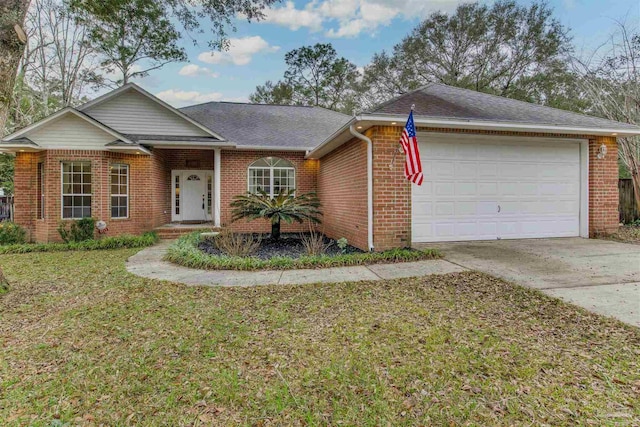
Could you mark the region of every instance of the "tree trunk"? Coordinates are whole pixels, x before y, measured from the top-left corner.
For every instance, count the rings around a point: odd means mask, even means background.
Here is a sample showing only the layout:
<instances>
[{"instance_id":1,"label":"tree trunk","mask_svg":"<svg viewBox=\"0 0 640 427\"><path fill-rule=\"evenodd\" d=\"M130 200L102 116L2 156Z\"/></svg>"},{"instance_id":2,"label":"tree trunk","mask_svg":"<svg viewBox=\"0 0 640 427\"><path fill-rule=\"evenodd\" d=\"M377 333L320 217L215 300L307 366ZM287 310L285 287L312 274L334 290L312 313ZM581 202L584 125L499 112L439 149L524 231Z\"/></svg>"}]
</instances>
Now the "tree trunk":
<instances>
[{"instance_id":1,"label":"tree trunk","mask_svg":"<svg viewBox=\"0 0 640 427\"><path fill-rule=\"evenodd\" d=\"M30 0L0 0L0 134L2 133L6 123L12 98L15 81L21 58L24 51L25 45L19 38L15 26L17 25L22 28Z\"/></svg>"},{"instance_id":2,"label":"tree trunk","mask_svg":"<svg viewBox=\"0 0 640 427\"><path fill-rule=\"evenodd\" d=\"M278 221L272 223L271 238L274 240L279 240L280 238L280 221Z\"/></svg>"}]
</instances>

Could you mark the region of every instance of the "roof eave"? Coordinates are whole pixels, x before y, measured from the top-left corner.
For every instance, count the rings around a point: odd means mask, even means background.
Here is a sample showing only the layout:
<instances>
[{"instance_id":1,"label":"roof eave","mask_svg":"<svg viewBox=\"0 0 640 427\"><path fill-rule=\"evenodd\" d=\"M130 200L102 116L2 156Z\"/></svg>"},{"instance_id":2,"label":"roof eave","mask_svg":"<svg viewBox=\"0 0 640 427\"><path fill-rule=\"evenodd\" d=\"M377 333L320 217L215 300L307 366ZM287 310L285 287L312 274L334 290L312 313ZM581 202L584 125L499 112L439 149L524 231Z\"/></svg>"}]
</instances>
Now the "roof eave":
<instances>
[{"instance_id":1,"label":"roof eave","mask_svg":"<svg viewBox=\"0 0 640 427\"><path fill-rule=\"evenodd\" d=\"M559 125L490 121L466 120L457 120L414 116L414 122L417 127L423 126L456 129L488 130L510 132L527 132L551 134L588 135L623 137L640 135L640 129L620 128L597 128ZM329 153L352 138L349 129L350 124L358 123L364 130L377 125L389 125L394 122L394 126L402 126L407 119L407 115L388 115L362 114L354 118L306 155L307 158L319 158Z\"/></svg>"}]
</instances>

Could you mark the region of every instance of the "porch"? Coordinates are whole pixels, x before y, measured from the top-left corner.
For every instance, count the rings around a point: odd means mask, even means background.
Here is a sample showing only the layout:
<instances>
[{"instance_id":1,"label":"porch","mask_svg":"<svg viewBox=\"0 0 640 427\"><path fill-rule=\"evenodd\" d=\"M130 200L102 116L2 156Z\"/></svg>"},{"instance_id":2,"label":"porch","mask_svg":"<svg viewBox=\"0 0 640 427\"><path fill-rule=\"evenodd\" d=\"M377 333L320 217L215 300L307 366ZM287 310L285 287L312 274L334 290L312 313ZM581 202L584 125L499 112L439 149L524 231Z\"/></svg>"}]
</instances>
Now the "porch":
<instances>
[{"instance_id":1,"label":"porch","mask_svg":"<svg viewBox=\"0 0 640 427\"><path fill-rule=\"evenodd\" d=\"M198 231L204 232L219 231L220 227L215 225L213 222L198 222L194 223L186 222L173 222L175 223L170 223L154 228L153 231L157 233L160 239L174 239L186 234Z\"/></svg>"}]
</instances>

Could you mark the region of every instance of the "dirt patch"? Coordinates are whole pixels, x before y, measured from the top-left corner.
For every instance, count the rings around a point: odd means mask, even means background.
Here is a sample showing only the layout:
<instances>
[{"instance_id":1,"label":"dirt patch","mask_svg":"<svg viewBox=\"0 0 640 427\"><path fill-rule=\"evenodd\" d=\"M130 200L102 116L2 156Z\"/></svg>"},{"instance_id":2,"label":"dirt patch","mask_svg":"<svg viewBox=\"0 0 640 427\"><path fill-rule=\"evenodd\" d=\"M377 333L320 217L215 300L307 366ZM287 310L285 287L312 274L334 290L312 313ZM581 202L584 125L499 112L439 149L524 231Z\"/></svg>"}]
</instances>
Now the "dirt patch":
<instances>
[{"instance_id":1,"label":"dirt patch","mask_svg":"<svg viewBox=\"0 0 640 427\"><path fill-rule=\"evenodd\" d=\"M621 226L617 232L607 237L608 239L626 243L636 244L640 245L640 225L624 225L626 226Z\"/></svg>"}]
</instances>

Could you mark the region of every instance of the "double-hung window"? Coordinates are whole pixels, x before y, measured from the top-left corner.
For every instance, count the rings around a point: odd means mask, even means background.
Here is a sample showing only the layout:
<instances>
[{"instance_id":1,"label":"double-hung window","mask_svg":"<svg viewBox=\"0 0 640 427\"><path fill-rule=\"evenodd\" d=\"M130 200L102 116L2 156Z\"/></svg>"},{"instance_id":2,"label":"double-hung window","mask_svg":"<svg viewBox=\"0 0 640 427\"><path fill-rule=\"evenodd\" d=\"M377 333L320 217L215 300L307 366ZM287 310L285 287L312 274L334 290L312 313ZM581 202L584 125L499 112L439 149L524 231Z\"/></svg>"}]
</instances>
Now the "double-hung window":
<instances>
[{"instance_id":1,"label":"double-hung window","mask_svg":"<svg viewBox=\"0 0 640 427\"><path fill-rule=\"evenodd\" d=\"M110 169L111 205L111 218L128 218L128 213L129 173L129 166L125 164L111 164Z\"/></svg>"},{"instance_id":2,"label":"double-hung window","mask_svg":"<svg viewBox=\"0 0 640 427\"><path fill-rule=\"evenodd\" d=\"M92 192L92 182L91 163L87 161L79 161L75 162L62 162L62 219L79 219L91 216Z\"/></svg>"},{"instance_id":3,"label":"double-hung window","mask_svg":"<svg viewBox=\"0 0 640 427\"><path fill-rule=\"evenodd\" d=\"M295 190L295 169L292 163L286 160L276 157L265 157L254 162L249 166L248 173L248 191L252 193L256 193L260 190L264 191L271 197L277 196L282 191Z\"/></svg>"}]
</instances>

